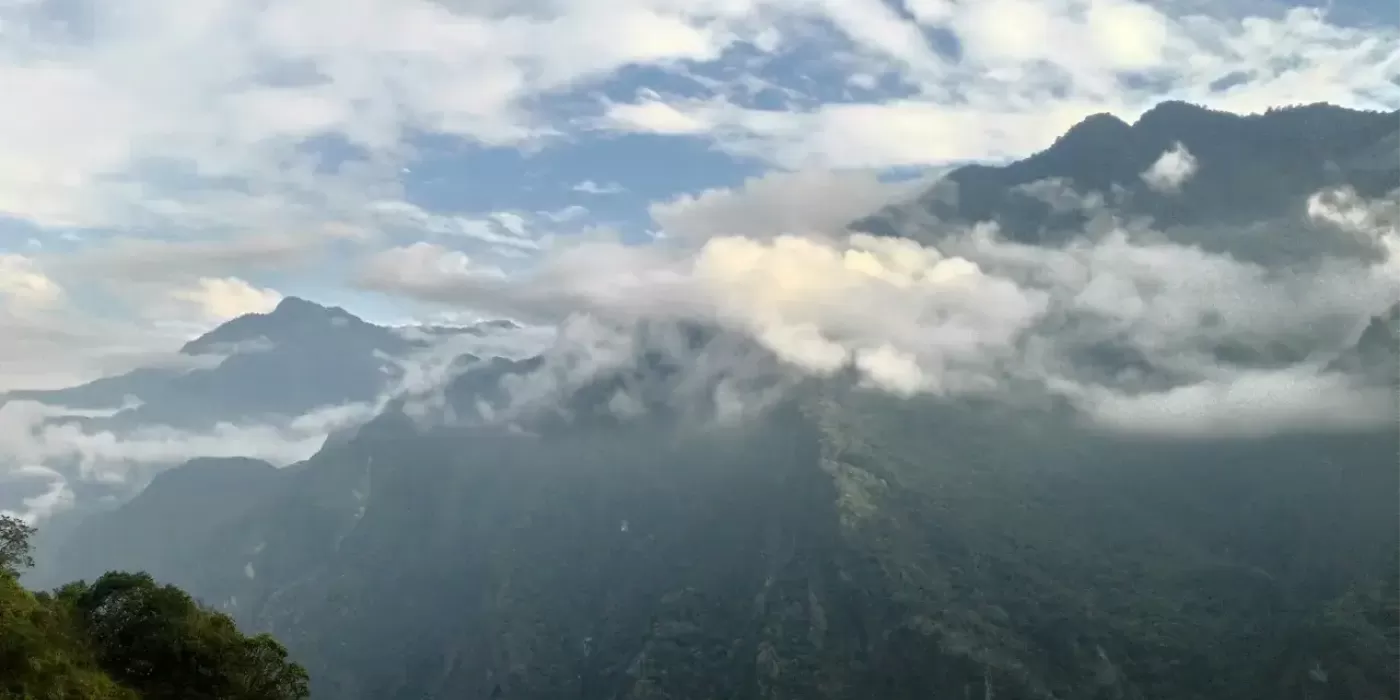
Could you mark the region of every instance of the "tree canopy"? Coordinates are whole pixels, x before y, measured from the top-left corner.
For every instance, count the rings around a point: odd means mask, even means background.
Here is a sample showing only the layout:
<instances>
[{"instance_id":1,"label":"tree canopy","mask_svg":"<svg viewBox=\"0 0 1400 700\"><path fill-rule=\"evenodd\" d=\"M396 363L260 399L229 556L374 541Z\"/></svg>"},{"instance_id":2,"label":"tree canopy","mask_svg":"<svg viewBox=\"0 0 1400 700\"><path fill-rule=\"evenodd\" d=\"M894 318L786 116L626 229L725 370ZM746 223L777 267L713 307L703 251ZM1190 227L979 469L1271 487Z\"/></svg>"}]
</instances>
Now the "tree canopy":
<instances>
[{"instance_id":1,"label":"tree canopy","mask_svg":"<svg viewBox=\"0 0 1400 700\"><path fill-rule=\"evenodd\" d=\"M20 520L0 515L0 700L303 700L309 696L307 673L302 667L288 660L285 648L269 635L244 636L227 615L205 608L177 587L159 584L145 573L108 572L93 583L75 582L48 593L30 593L19 584L18 572L29 564L29 537L35 531Z\"/></svg>"}]
</instances>

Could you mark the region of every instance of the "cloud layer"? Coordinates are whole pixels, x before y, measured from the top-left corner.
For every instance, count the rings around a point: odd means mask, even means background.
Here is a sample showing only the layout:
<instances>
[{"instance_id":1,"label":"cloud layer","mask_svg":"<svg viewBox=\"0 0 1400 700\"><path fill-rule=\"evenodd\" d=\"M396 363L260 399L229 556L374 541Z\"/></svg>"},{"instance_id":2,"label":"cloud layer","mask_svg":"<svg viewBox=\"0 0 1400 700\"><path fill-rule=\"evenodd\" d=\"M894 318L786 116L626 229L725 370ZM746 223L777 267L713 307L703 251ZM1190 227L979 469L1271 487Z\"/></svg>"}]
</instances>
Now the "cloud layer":
<instances>
[{"instance_id":1,"label":"cloud layer","mask_svg":"<svg viewBox=\"0 0 1400 700\"><path fill-rule=\"evenodd\" d=\"M29 400L0 401L0 486L0 510L33 520L47 517L74 506L77 484L105 484L113 493L131 495L159 471L198 457L250 457L282 466L310 458L331 434L354 429L379 414L393 401L403 401L422 410L441 409L441 389L461 370L462 355L518 357L538 353L553 338L551 330L532 327L510 328L497 326L476 334L454 333L433 334L416 327L400 331L420 342L421 348L400 358L383 357L389 370L380 394L372 400L323 406L299 416L270 415L256 419L219 420L217 399L211 397L211 422L202 428L177 428L156 423L131 427L105 421L142 405L138 395L123 405L105 409L77 409ZM214 370L224 356L212 356L202 370Z\"/></svg>"},{"instance_id":2,"label":"cloud layer","mask_svg":"<svg viewBox=\"0 0 1400 700\"><path fill-rule=\"evenodd\" d=\"M530 273L506 278L481 271L425 246L375 258L364 271L364 284L439 302L558 320L579 313L620 323L665 319L698 322L744 333L793 367L821 376L853 368L871 385L900 394L967 395L1031 386L1069 400L1099 424L1115 429L1170 434L1253 434L1299 429L1350 429L1379 426L1393 417L1394 396L1324 369L1367 321L1400 300L1400 242L1387 218L1392 201L1364 202L1348 191L1319 193L1308 201L1316 235L1361 238L1379 252L1374 258L1318 257L1303 265L1271 267L1174 241L1141 226L1111 225L1095 229L1056 247L1009 243L989 224L970 227L930 245L903 238L825 231L757 237L725 236L687 238L643 248L598 243L555 251ZM716 214L721 223L730 215L721 207Z\"/></svg>"}]
</instances>

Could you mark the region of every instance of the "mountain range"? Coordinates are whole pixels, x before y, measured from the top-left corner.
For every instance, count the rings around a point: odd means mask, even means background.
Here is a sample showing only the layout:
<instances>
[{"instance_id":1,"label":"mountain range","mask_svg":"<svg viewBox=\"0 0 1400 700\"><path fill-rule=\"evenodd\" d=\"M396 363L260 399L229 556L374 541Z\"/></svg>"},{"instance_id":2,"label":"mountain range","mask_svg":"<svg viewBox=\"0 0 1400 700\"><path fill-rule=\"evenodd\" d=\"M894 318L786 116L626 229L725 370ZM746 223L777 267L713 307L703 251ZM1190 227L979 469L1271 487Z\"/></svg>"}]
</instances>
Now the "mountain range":
<instances>
[{"instance_id":1,"label":"mountain range","mask_svg":"<svg viewBox=\"0 0 1400 700\"><path fill-rule=\"evenodd\" d=\"M403 392L404 361L452 339L517 330L509 321L455 329L387 329L301 299L286 299L272 313L238 318L187 344L179 354L207 363L191 370L147 369L57 392L11 393L8 400L127 411L86 419L113 431L155 424L199 428L236 420L289 420L327 406L370 405L374 413L339 425L310 457L284 466L245 457L205 457L159 472L141 492L115 507L84 509L55 540L34 585L95 576L110 569L144 570L191 592L253 630L273 632L311 673L314 697L344 699L831 699L1331 700L1396 697L1400 670L1400 547L1396 426L1174 439L1103 431L1042 396L1007 402L984 397L897 396L873 390L849 373L799 377L747 339L717 328L660 323L634 328L633 355L573 382L549 352L504 356L479 350L454 356L440 385ZM945 228L992 221L1004 237L1033 246L1063 245L1098 220L1148 221L1170 239L1197 241L1251 260L1293 260L1322 253L1373 256L1366 243L1323 243L1306 210L1315 191L1343 187L1368 199L1400 193L1400 116L1311 105L1246 117L1166 102L1130 124L1106 114L1090 117L1041 153L1005 166L964 166L919 196L852 223L852 229L935 241ZM1379 386L1399 380L1400 299L1364 318L1324 367ZM773 381L745 384L744 402L719 389L748 378L705 367L741 351ZM1185 178L1146 176L1172 151Z\"/></svg>"},{"instance_id":2,"label":"mountain range","mask_svg":"<svg viewBox=\"0 0 1400 700\"><path fill-rule=\"evenodd\" d=\"M130 406L102 419L103 426L165 425L182 428L208 427L216 423L279 416L290 419L322 407L375 400L397 376L395 362L432 346L433 342L456 335L475 335L516 327L511 321L493 321L465 327L432 326L397 329L370 324L339 307L325 307L297 297L286 297L269 313L238 317L189 342L178 350L180 361L175 368L147 368L65 389L18 391L0 395L0 402L29 400L76 409L117 409Z\"/></svg>"}]
</instances>

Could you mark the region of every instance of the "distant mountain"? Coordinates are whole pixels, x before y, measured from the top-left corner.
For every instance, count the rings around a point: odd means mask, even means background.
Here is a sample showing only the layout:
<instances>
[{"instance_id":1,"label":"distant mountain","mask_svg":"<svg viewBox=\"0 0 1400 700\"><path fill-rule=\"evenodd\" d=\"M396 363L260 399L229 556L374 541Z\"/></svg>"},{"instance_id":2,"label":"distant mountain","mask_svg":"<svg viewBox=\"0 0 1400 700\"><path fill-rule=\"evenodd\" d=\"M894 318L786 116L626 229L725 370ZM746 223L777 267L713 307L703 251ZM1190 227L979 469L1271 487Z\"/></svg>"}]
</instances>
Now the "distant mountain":
<instances>
[{"instance_id":1,"label":"distant mountain","mask_svg":"<svg viewBox=\"0 0 1400 700\"><path fill-rule=\"evenodd\" d=\"M19 391L0 396L0 408L10 401L28 400L78 410L78 414L46 417L46 425L72 424L95 436L109 431L117 442L136 431L154 431L148 441L189 439L187 434L162 437L169 430L216 434L221 424L266 426L270 431L285 428L294 420L313 411L358 403L370 407L401 380L401 364L456 337L483 337L516 329L514 322L500 320L465 326L385 327L371 324L342 309L288 296L270 313L246 315L232 320L185 344L178 352L179 361L167 366L149 367L70 388L48 391ZM65 477L72 500L66 509L49 519L36 537L41 565L26 580L56 582L49 574L62 566L49 558L87 515L108 510L131 496L155 474L188 458L188 451L160 462L158 452L123 468L125 481L92 480L87 474L100 465L86 464L81 456L46 460L45 466ZM47 482L19 488L0 485L0 509L24 510L23 499L43 493ZM225 440L224 453L238 449L232 438ZM107 545L100 541L84 552L100 552ZM466 363L477 359L464 352L458 361ZM0 454L0 467L24 466L2 464L8 455ZM112 525L112 532L126 531L124 526Z\"/></svg>"},{"instance_id":2,"label":"distant mountain","mask_svg":"<svg viewBox=\"0 0 1400 700\"><path fill-rule=\"evenodd\" d=\"M1400 140L1400 112L1364 112L1323 104L1277 109L1254 115L1238 115L1174 101L1157 104L1131 125L1110 114L1093 115L1076 125L1046 150L1004 166L971 165L956 169L921 196L851 224L853 228L882 234L919 235L931 219L953 224L993 221L1011 238L1027 242L1056 242L1082 229L1094 213L1093 202L1101 202L1123 218L1149 217L1158 228L1240 226L1254 222L1301 218L1308 195L1329 186L1350 186L1366 197L1381 197L1400 187L1400 161L1394 156ZM1189 176L1175 190L1156 187L1144 176L1160 157L1180 145L1193 161Z\"/></svg>"},{"instance_id":3,"label":"distant mountain","mask_svg":"<svg viewBox=\"0 0 1400 700\"><path fill-rule=\"evenodd\" d=\"M206 428L218 421L233 422L272 416L295 417L321 407L374 400L396 377L396 362L442 338L514 328L512 321L492 321L468 327L433 326L398 329L370 324L338 307L325 307L297 297L285 297L271 313L240 316L185 344L179 351L193 368L169 369L148 368L62 390L11 392L0 401L26 399L73 408L117 408L132 400L140 405L97 423L107 428L157 424L185 428Z\"/></svg>"}]
</instances>

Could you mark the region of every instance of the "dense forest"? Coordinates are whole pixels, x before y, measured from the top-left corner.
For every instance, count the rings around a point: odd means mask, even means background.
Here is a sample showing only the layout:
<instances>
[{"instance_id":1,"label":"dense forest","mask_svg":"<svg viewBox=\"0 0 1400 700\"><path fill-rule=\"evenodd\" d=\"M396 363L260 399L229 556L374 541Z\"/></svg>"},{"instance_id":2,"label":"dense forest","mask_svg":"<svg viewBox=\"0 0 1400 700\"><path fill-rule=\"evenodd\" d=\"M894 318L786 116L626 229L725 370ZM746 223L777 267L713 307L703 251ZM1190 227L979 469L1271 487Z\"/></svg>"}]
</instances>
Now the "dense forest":
<instances>
[{"instance_id":1,"label":"dense forest","mask_svg":"<svg viewBox=\"0 0 1400 700\"><path fill-rule=\"evenodd\" d=\"M305 669L288 661L285 648L269 635L243 636L228 616L204 608L180 589L158 583L145 573L108 572L93 583L77 581L51 592L31 593L18 584L19 571L32 563L29 542L34 530L20 520L0 515L0 700L296 700L310 696Z\"/></svg>"}]
</instances>

